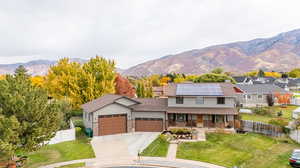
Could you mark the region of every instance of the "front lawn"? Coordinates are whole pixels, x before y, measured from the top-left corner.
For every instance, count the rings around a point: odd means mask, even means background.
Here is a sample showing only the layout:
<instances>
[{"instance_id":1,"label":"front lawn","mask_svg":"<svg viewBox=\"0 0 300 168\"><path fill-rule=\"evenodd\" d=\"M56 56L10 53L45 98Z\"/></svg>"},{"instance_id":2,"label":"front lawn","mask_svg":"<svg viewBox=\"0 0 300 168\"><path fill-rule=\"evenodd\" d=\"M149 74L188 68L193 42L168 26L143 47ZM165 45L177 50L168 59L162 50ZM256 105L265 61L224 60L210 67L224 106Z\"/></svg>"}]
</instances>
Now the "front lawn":
<instances>
[{"instance_id":1,"label":"front lawn","mask_svg":"<svg viewBox=\"0 0 300 168\"><path fill-rule=\"evenodd\" d=\"M267 115L251 114L247 114L241 113L242 120L248 120L257 121L261 122L268 123L271 119L279 117L277 115L277 113L280 111L282 111L282 115L281 117L289 121L293 120L292 119L292 111L296 109L297 107L298 106L289 105L285 107L276 106L270 107L265 107L268 108L272 111L271 115ZM249 108L253 111L254 108Z\"/></svg>"},{"instance_id":2,"label":"front lawn","mask_svg":"<svg viewBox=\"0 0 300 168\"><path fill-rule=\"evenodd\" d=\"M161 135L151 143L141 154L143 156L151 156L160 157L164 157L166 156L168 151L169 143L166 139L167 138L163 135Z\"/></svg>"},{"instance_id":3,"label":"front lawn","mask_svg":"<svg viewBox=\"0 0 300 168\"><path fill-rule=\"evenodd\" d=\"M42 165L46 165L54 163L80 159L93 158L95 157L92 147L91 147L89 139L88 139L79 131L76 132L80 134L75 141L70 141L52 145L48 145L43 147L39 150L35 152L27 154L29 158L28 163L26 166L28 168L33 168L38 167Z\"/></svg>"},{"instance_id":4,"label":"front lawn","mask_svg":"<svg viewBox=\"0 0 300 168\"><path fill-rule=\"evenodd\" d=\"M85 163L74 163L76 164L72 164L59 167L60 168L80 168L85 166Z\"/></svg>"},{"instance_id":5,"label":"front lawn","mask_svg":"<svg viewBox=\"0 0 300 168\"><path fill-rule=\"evenodd\" d=\"M207 141L203 142L197 142L183 143L178 146L177 157L178 158L201 161L219 165L229 167L237 166L241 166L244 168L280 168L289 167L288 163L288 159L291 152L294 148L299 148L300 146L289 140L285 141L278 139L276 139L261 135L248 133L249 134L221 134L211 133L207 135Z\"/></svg>"}]
</instances>

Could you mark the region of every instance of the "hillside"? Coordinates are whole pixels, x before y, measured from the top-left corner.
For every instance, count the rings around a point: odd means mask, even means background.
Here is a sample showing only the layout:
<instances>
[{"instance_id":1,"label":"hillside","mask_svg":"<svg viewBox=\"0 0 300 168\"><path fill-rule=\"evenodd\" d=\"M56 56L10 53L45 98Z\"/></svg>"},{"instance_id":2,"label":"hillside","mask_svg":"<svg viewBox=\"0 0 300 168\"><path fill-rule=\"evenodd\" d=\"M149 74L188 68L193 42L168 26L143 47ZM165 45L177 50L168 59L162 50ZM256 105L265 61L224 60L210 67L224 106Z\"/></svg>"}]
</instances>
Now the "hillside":
<instances>
[{"instance_id":1,"label":"hillside","mask_svg":"<svg viewBox=\"0 0 300 168\"><path fill-rule=\"evenodd\" d=\"M122 75L140 76L144 75L168 73L173 72L191 74L197 74L207 72L217 67L222 67L227 71L239 73L254 70L261 68L266 70L287 71L300 65L300 29L280 34L270 38L260 39L256 39L248 41L238 42L213 46L201 49L196 49L184 52L174 55L170 55L134 66L124 71Z\"/></svg>"}]
</instances>

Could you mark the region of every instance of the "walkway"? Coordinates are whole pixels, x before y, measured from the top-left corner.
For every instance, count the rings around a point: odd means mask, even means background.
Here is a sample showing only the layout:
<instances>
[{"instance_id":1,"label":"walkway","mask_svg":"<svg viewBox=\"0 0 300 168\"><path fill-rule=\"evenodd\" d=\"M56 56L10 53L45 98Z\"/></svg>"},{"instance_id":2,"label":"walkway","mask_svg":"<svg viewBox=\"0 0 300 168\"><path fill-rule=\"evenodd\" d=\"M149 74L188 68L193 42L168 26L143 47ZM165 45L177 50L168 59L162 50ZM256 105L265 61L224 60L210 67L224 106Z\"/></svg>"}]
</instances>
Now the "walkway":
<instances>
[{"instance_id":1,"label":"walkway","mask_svg":"<svg viewBox=\"0 0 300 168\"><path fill-rule=\"evenodd\" d=\"M172 142L172 144L171 142L168 149L167 158L167 159L171 160L175 160L176 158L177 149L178 145L176 142Z\"/></svg>"}]
</instances>

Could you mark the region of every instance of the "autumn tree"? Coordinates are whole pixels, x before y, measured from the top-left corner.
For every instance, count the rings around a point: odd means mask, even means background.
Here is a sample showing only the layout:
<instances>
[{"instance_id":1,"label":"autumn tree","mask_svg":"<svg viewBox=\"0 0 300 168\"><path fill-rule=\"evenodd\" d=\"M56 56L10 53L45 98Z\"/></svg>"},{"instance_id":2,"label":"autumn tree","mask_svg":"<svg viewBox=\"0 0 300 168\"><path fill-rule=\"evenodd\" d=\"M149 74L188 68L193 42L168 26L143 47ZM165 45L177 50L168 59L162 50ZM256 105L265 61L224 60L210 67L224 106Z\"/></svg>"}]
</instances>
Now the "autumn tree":
<instances>
[{"instance_id":1,"label":"autumn tree","mask_svg":"<svg viewBox=\"0 0 300 168\"><path fill-rule=\"evenodd\" d=\"M30 78L31 81L33 85L40 87L43 87L44 85L44 78L41 76L34 76Z\"/></svg>"},{"instance_id":2,"label":"autumn tree","mask_svg":"<svg viewBox=\"0 0 300 168\"><path fill-rule=\"evenodd\" d=\"M150 81L146 79L141 79L137 81L136 86L136 93L138 97L145 98L153 97L153 94L152 85L151 81Z\"/></svg>"},{"instance_id":3,"label":"autumn tree","mask_svg":"<svg viewBox=\"0 0 300 168\"><path fill-rule=\"evenodd\" d=\"M284 105L290 104L291 102L290 103L292 96L292 95L288 93L283 94L278 92L277 92L273 95L276 97L277 101L277 103Z\"/></svg>"},{"instance_id":4,"label":"autumn tree","mask_svg":"<svg viewBox=\"0 0 300 168\"><path fill-rule=\"evenodd\" d=\"M58 64L51 67L46 77L45 81L45 85L51 96L58 99L64 99L70 101L74 107L79 107L80 105L99 97L105 94L110 93L115 93L115 75L116 77L115 68L115 64L113 61L104 59L104 58L96 56L96 57L91 59L87 62L82 65L76 62L71 62L66 58L59 60Z\"/></svg>"},{"instance_id":5,"label":"autumn tree","mask_svg":"<svg viewBox=\"0 0 300 168\"><path fill-rule=\"evenodd\" d=\"M5 156L11 159L13 159L17 151L21 150L24 151L34 151L41 147L44 142L49 140L54 136L56 131L60 128L63 116L63 112L60 104L55 101L49 102L47 94L45 90L32 84L30 80L30 76L26 73L26 69L22 66L16 69L16 70L14 75L7 75L5 79L0 81L0 156Z\"/></svg>"},{"instance_id":6,"label":"autumn tree","mask_svg":"<svg viewBox=\"0 0 300 168\"><path fill-rule=\"evenodd\" d=\"M289 77L295 78L299 78L300 76L300 68L296 68L292 70L288 73Z\"/></svg>"},{"instance_id":7,"label":"autumn tree","mask_svg":"<svg viewBox=\"0 0 300 168\"><path fill-rule=\"evenodd\" d=\"M134 87L130 84L129 80L123 77L119 74L118 73L115 79L115 86L116 94L122 95L130 97L135 97L135 91Z\"/></svg>"}]
</instances>

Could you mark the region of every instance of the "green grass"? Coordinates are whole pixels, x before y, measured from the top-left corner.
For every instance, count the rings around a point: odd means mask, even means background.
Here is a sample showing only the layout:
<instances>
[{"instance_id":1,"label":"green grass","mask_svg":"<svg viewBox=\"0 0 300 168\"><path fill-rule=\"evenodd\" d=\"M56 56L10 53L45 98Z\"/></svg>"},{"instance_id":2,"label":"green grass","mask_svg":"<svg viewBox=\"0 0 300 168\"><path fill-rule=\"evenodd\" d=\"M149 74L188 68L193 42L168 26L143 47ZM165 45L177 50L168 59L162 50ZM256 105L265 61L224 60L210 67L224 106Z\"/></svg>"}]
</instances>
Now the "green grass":
<instances>
[{"instance_id":1,"label":"green grass","mask_svg":"<svg viewBox=\"0 0 300 168\"><path fill-rule=\"evenodd\" d=\"M202 161L227 167L240 166L244 168L281 168L288 167L288 159L291 152L294 148L299 148L300 146L289 140L286 144L281 140L272 138L265 136L257 134L220 134L212 133L207 135L207 141L203 142L197 142L183 143L178 146L177 158Z\"/></svg>"},{"instance_id":2,"label":"green grass","mask_svg":"<svg viewBox=\"0 0 300 168\"><path fill-rule=\"evenodd\" d=\"M254 114L241 114L242 120L249 120L262 122L267 123L272 119L277 117L277 112L282 111L283 115L281 116L289 121L293 120L292 119L292 111L296 109L297 107L298 106L289 105L285 107L275 106L271 107L267 107L272 110L272 115L270 116ZM252 110L253 112L253 107Z\"/></svg>"},{"instance_id":3,"label":"green grass","mask_svg":"<svg viewBox=\"0 0 300 168\"><path fill-rule=\"evenodd\" d=\"M86 166L85 165L85 163L74 163L76 164L72 164L59 167L60 168L78 168Z\"/></svg>"},{"instance_id":4,"label":"green grass","mask_svg":"<svg viewBox=\"0 0 300 168\"><path fill-rule=\"evenodd\" d=\"M91 147L89 139L86 138L81 131L77 131L78 135L77 140L73 141L70 141L52 145L47 145L43 147L39 150L35 152L26 154L29 158L28 162L26 166L28 168L33 168L38 167L42 165L46 165L54 163L80 159L93 158L95 157L92 147Z\"/></svg>"},{"instance_id":5,"label":"green grass","mask_svg":"<svg viewBox=\"0 0 300 168\"><path fill-rule=\"evenodd\" d=\"M163 135L161 135L151 143L141 154L143 156L149 156L164 157L166 156L168 151L169 143L166 139L167 138Z\"/></svg>"}]
</instances>

